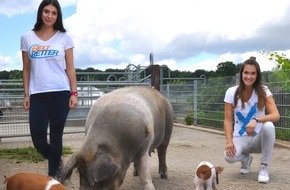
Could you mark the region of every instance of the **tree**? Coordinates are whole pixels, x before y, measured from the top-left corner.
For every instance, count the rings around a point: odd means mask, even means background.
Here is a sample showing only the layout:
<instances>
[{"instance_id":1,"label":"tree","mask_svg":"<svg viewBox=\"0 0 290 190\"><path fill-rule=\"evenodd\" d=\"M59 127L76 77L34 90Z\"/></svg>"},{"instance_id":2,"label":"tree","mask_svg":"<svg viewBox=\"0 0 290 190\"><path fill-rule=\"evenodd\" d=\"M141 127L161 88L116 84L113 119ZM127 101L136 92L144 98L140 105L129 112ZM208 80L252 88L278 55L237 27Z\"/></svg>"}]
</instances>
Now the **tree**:
<instances>
[{"instance_id":1,"label":"tree","mask_svg":"<svg viewBox=\"0 0 290 190\"><path fill-rule=\"evenodd\" d=\"M9 72L11 73L10 74L9 79L22 79L22 71L18 70L13 70Z\"/></svg>"},{"instance_id":2,"label":"tree","mask_svg":"<svg viewBox=\"0 0 290 190\"><path fill-rule=\"evenodd\" d=\"M3 70L5 71L0 71L0 80L7 79L9 79L10 73L10 72Z\"/></svg>"},{"instance_id":3,"label":"tree","mask_svg":"<svg viewBox=\"0 0 290 190\"><path fill-rule=\"evenodd\" d=\"M237 72L237 68L235 64L233 62L227 61L225 62L220 63L217 65L217 69L216 72L218 76L222 77L231 76L235 76Z\"/></svg>"},{"instance_id":4,"label":"tree","mask_svg":"<svg viewBox=\"0 0 290 190\"><path fill-rule=\"evenodd\" d=\"M276 52L271 52L273 53L269 53L270 58L269 59L276 62L277 64L277 70L281 71L276 73L278 77L281 81L285 81L284 86L283 84L283 89L289 92L290 90L289 79L290 81L290 59L286 57L286 54L282 53L281 55Z\"/></svg>"},{"instance_id":5,"label":"tree","mask_svg":"<svg viewBox=\"0 0 290 190\"><path fill-rule=\"evenodd\" d=\"M269 59L273 61L273 60L278 64L277 67L279 69L284 71L289 70L290 70L290 59L286 57L286 55L287 54L283 53L280 55L276 52L271 52L273 53L269 53L270 58Z\"/></svg>"},{"instance_id":6,"label":"tree","mask_svg":"<svg viewBox=\"0 0 290 190\"><path fill-rule=\"evenodd\" d=\"M289 84L290 78L290 62L289 58L287 58L285 53L280 54L276 52L272 52L268 53L263 52L263 54L268 54L269 58L269 60L273 61L277 63L277 68L275 68L279 71L274 73L277 81L281 82L281 86L275 88L282 92L284 92L284 96L280 97L276 95L276 103L279 104L289 105L290 101L289 93L290 91L290 82ZM283 106L279 108L279 110L280 114L287 117L281 117L280 121L279 122L282 126L286 126L289 124L290 118L290 111L289 106Z\"/></svg>"},{"instance_id":7,"label":"tree","mask_svg":"<svg viewBox=\"0 0 290 190\"><path fill-rule=\"evenodd\" d=\"M199 78L205 76L206 78L207 74L206 76L206 71L202 69L199 69L195 70L195 71L192 75L193 78Z\"/></svg>"}]
</instances>

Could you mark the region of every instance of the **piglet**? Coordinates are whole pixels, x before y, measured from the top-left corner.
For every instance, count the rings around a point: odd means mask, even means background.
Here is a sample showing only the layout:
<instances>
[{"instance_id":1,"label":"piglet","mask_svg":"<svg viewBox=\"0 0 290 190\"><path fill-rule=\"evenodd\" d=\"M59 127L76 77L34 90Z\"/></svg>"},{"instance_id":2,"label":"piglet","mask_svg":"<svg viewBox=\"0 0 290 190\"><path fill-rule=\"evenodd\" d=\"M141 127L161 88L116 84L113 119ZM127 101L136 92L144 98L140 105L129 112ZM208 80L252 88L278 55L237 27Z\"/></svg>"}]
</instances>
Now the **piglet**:
<instances>
[{"instance_id":1,"label":"piglet","mask_svg":"<svg viewBox=\"0 0 290 190\"><path fill-rule=\"evenodd\" d=\"M217 184L219 183L218 178L218 174L222 173L222 172L224 168L219 166L212 166L214 165L207 161L202 161L198 166L195 173L194 183L196 187L196 190L217 190Z\"/></svg>"},{"instance_id":2,"label":"piglet","mask_svg":"<svg viewBox=\"0 0 290 190\"><path fill-rule=\"evenodd\" d=\"M65 190L65 187L60 183L56 180L49 177L33 173L19 173L12 176L7 177L4 175L5 180L4 183L7 183L6 188L7 186L7 190Z\"/></svg>"}]
</instances>

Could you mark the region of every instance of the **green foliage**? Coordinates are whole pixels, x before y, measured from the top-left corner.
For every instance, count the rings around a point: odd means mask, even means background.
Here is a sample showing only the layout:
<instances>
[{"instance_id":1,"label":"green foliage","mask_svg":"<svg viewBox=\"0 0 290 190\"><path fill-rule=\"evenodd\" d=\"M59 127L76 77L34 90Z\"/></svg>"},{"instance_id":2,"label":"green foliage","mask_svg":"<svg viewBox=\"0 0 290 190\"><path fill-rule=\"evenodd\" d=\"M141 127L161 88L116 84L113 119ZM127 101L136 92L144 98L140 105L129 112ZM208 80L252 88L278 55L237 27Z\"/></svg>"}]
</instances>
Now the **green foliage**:
<instances>
[{"instance_id":1,"label":"green foliage","mask_svg":"<svg viewBox=\"0 0 290 190\"><path fill-rule=\"evenodd\" d=\"M199 69L193 72L188 71L170 70L170 68L166 67L162 67L163 69L163 77L166 78L199 78L204 75L206 79L227 76L233 76L239 71L240 65L236 65L231 62L227 61L228 62L219 63L216 71L208 71L201 69ZM121 73L125 71L125 69L112 69L110 68L103 71L89 67L85 69L75 68L77 69L75 69L77 73L84 72L90 72L90 74L78 74L77 76L77 80L80 81L106 81L109 75L111 75L107 73L114 73L118 72ZM22 70L15 70L11 71L0 71L0 80L7 79L22 79ZM149 66L145 68L145 70L146 76L143 77L147 77L151 72L151 67ZM127 77L122 74L114 74L118 78L125 77ZM91 74L93 73L98 73L96 74Z\"/></svg>"},{"instance_id":2,"label":"green foliage","mask_svg":"<svg viewBox=\"0 0 290 190\"><path fill-rule=\"evenodd\" d=\"M5 71L1 71L0 74L0 80L7 79L11 79L9 78L10 76L10 72L3 70Z\"/></svg>"},{"instance_id":3,"label":"green foliage","mask_svg":"<svg viewBox=\"0 0 290 190\"><path fill-rule=\"evenodd\" d=\"M273 60L277 63L278 63L278 64L277 68L283 70L290 70L290 59L286 57L286 54L282 53L281 55L276 52L271 52L273 53L269 53L270 58L268 59Z\"/></svg>"},{"instance_id":4,"label":"green foliage","mask_svg":"<svg viewBox=\"0 0 290 190\"><path fill-rule=\"evenodd\" d=\"M186 117L185 118L185 123L186 125L190 125L193 124L194 120L193 115L194 117L193 112L194 111L189 111Z\"/></svg>"},{"instance_id":5,"label":"green foliage","mask_svg":"<svg viewBox=\"0 0 290 190\"><path fill-rule=\"evenodd\" d=\"M281 71L276 73L276 74L279 80L279 81L283 81L285 82L282 87L283 89L289 92L290 90L289 79L290 81L290 59L286 57L286 54L284 53L279 54L278 52L268 52L264 51L263 50L262 55L267 55L265 56L269 57L269 60L274 62L278 65L277 66L276 70Z\"/></svg>"},{"instance_id":6,"label":"green foliage","mask_svg":"<svg viewBox=\"0 0 290 190\"><path fill-rule=\"evenodd\" d=\"M237 67L233 62L227 61L225 62L219 63L217 66L217 68L216 73L221 77L231 76L235 76L239 71Z\"/></svg>"},{"instance_id":7,"label":"green foliage","mask_svg":"<svg viewBox=\"0 0 290 190\"><path fill-rule=\"evenodd\" d=\"M201 125L211 127L218 129L219 128L223 128L223 124L224 112L222 111L208 112L202 111L204 112L198 112L197 114L198 116L197 121L199 125Z\"/></svg>"},{"instance_id":8,"label":"green foliage","mask_svg":"<svg viewBox=\"0 0 290 190\"><path fill-rule=\"evenodd\" d=\"M198 95L197 99L198 105L197 104L198 110L206 110L217 111L221 111L224 109L223 104L220 104L218 103L223 102L224 96L227 89L231 84L229 82L225 81L227 79L225 78L217 78L213 79L208 79L206 85L202 87L202 85L201 84L198 90ZM225 84L229 84L230 85L225 85Z\"/></svg>"},{"instance_id":9,"label":"green foliage","mask_svg":"<svg viewBox=\"0 0 290 190\"><path fill-rule=\"evenodd\" d=\"M223 121L224 115L223 111L217 112L212 112L198 111L197 114L197 124L200 125L217 128L222 128L223 126ZM184 120L186 125L190 125L194 123L194 114L192 109L191 112L190 110ZM218 123L220 124L217 124Z\"/></svg>"},{"instance_id":10,"label":"green foliage","mask_svg":"<svg viewBox=\"0 0 290 190\"><path fill-rule=\"evenodd\" d=\"M45 160L36 150L36 149L30 146L29 147L19 148L12 148L14 149L8 148L1 148L0 151L0 159L11 159L16 160L17 163L26 162L33 162L35 163L40 162ZM68 155L73 153L70 147L63 147L63 155Z\"/></svg>"},{"instance_id":11,"label":"green foliage","mask_svg":"<svg viewBox=\"0 0 290 190\"><path fill-rule=\"evenodd\" d=\"M185 117L185 124L188 125L194 124L193 123L194 120L192 116L188 115Z\"/></svg>"},{"instance_id":12,"label":"green foliage","mask_svg":"<svg viewBox=\"0 0 290 190\"><path fill-rule=\"evenodd\" d=\"M13 79L22 79L22 71L18 70L12 70L10 73L10 77L8 78Z\"/></svg>"},{"instance_id":13,"label":"green foliage","mask_svg":"<svg viewBox=\"0 0 290 190\"><path fill-rule=\"evenodd\" d=\"M174 79L176 80L172 80L168 81L168 84L185 84L185 81L180 79Z\"/></svg>"},{"instance_id":14,"label":"green foliage","mask_svg":"<svg viewBox=\"0 0 290 190\"><path fill-rule=\"evenodd\" d=\"M280 130L276 129L276 138L279 139L286 141L290 141L290 129L278 129Z\"/></svg>"}]
</instances>

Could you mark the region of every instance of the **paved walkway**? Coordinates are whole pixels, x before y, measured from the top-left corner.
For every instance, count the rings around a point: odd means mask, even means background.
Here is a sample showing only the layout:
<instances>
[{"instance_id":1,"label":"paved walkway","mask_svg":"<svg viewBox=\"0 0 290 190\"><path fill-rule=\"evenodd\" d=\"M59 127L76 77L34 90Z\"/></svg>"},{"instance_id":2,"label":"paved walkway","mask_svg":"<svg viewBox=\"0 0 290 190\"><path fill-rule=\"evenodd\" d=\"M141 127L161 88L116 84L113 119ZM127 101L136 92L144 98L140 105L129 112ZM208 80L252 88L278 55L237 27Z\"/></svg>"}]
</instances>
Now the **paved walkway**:
<instances>
[{"instance_id":1,"label":"paved walkway","mask_svg":"<svg viewBox=\"0 0 290 190\"><path fill-rule=\"evenodd\" d=\"M151 173L156 190L191 190L195 189L193 182L194 171L199 162L205 160L212 162L215 165L221 165L225 168L223 173L219 176L220 182L217 189L224 190L271 190L286 190L290 189L290 147L289 143L283 142L277 142L273 154L272 161L270 167L270 183L266 184L259 184L257 181L260 159L260 154L253 154L254 159L251 167L252 171L249 175L239 175L240 163L230 164L224 161L223 154L225 143L223 133L211 130L206 130L191 126L187 127L183 126L175 126L174 128L167 155L168 179L160 179L158 174L157 153L153 154L151 158ZM12 160L0 160L0 174L9 176L19 172L34 172L46 175L47 169L47 162L35 163L16 163ZM131 166L127 172L126 179L119 190L141 190L139 178L132 176L133 171ZM65 146L70 146L77 150L80 146L83 135L79 135L75 136L65 135L64 140ZM0 148L28 145L30 142L28 137L27 142L23 141L19 142L19 139L3 139L0 144ZM70 180L64 183L68 190L79 189L79 180L77 172L74 171ZM3 183L0 177L0 190L5 189Z\"/></svg>"}]
</instances>

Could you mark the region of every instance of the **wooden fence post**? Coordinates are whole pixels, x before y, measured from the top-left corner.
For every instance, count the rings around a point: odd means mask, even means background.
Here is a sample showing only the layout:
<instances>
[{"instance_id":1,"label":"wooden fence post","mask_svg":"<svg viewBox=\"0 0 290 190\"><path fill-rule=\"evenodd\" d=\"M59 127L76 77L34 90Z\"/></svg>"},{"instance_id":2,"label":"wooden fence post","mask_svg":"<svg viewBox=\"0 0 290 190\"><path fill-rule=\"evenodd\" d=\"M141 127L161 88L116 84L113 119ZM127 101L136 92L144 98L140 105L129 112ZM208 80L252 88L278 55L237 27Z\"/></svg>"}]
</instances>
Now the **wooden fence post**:
<instances>
[{"instance_id":1,"label":"wooden fence post","mask_svg":"<svg viewBox=\"0 0 290 190\"><path fill-rule=\"evenodd\" d=\"M160 66L158 65L151 65L151 87L153 87L159 91L160 91Z\"/></svg>"}]
</instances>

